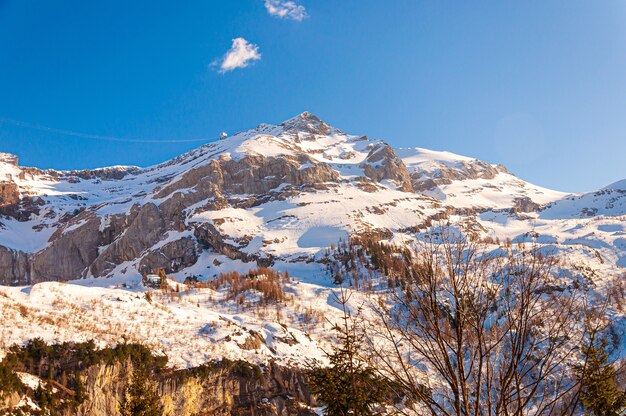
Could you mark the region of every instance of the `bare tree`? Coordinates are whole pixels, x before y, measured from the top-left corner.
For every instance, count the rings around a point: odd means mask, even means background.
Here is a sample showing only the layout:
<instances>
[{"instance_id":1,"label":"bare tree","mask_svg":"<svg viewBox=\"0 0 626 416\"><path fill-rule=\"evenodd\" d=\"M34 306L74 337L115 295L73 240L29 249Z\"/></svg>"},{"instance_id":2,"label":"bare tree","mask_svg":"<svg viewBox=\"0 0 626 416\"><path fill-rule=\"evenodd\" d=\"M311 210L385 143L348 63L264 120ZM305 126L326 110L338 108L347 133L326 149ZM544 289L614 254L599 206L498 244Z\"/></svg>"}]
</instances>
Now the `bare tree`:
<instances>
[{"instance_id":1,"label":"bare tree","mask_svg":"<svg viewBox=\"0 0 626 416\"><path fill-rule=\"evenodd\" d=\"M447 415L565 415L574 413L579 385L571 366L580 356L580 346L585 336L583 325L583 292L576 283L554 277L555 258L543 254L538 246L501 249L489 255L476 243L447 229L422 245L411 258L404 258L410 267L409 276L402 279L399 287L390 290L374 303L377 318L369 328L368 351L380 374L400 389L406 400L405 409L418 409L420 414Z\"/></svg>"}]
</instances>

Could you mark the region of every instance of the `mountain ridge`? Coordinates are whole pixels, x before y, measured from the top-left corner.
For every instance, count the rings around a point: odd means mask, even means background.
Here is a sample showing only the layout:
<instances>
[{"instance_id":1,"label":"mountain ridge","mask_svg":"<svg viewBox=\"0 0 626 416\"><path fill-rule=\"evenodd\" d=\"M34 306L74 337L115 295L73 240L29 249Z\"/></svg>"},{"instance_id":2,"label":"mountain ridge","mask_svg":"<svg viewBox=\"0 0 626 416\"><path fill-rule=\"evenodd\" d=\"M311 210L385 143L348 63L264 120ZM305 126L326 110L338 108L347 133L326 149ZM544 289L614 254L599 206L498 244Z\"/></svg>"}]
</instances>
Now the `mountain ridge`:
<instances>
[{"instance_id":1,"label":"mountain ridge","mask_svg":"<svg viewBox=\"0 0 626 416\"><path fill-rule=\"evenodd\" d=\"M608 222L626 213L624 192L608 188L587 194L567 194L533 185L510 174L505 167L450 153L417 148L394 149L383 141L343 133L307 111L277 125L265 124L204 145L162 163L144 168L120 166L87 170L59 171L19 167L17 156L0 154L0 267L0 284L21 284L88 277L121 276L131 278L162 268L182 279L189 276L209 278L225 270L272 264L286 268L314 262L318 253L338 239L369 231L390 236L402 234L414 239L409 230L418 230L439 217L461 223L479 238L492 235L515 239L539 226L554 234L562 233L564 219L590 220L608 216ZM602 233L589 244L605 249L617 267L626 261L620 237L607 238ZM503 212L516 227L503 228L492 216ZM572 232L571 241L589 238Z\"/></svg>"}]
</instances>

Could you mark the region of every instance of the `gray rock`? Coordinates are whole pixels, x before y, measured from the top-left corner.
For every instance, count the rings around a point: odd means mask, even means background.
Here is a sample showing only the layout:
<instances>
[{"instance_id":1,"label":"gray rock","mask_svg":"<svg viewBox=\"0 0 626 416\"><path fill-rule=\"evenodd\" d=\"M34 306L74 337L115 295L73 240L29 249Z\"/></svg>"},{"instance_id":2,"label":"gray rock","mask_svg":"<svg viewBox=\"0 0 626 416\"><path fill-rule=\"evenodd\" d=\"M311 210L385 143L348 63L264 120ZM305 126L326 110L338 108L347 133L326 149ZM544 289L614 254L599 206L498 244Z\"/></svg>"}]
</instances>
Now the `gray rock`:
<instances>
[{"instance_id":1,"label":"gray rock","mask_svg":"<svg viewBox=\"0 0 626 416\"><path fill-rule=\"evenodd\" d=\"M140 260L139 271L143 274L153 273L158 269L163 269L167 273L176 273L182 269L194 265L198 259L195 240L190 237L186 237L179 240L171 242L166 244L158 250L151 251Z\"/></svg>"},{"instance_id":2,"label":"gray rock","mask_svg":"<svg viewBox=\"0 0 626 416\"><path fill-rule=\"evenodd\" d=\"M101 253L90 266L90 273L95 276L103 276L115 268L115 266L127 261L138 259L142 252L156 244L164 235L166 231L165 222L161 216L159 209L153 202L142 206L134 205L131 209L130 216L134 218L126 230Z\"/></svg>"},{"instance_id":3,"label":"gray rock","mask_svg":"<svg viewBox=\"0 0 626 416\"><path fill-rule=\"evenodd\" d=\"M514 206L512 209L512 213L524 213L535 212L539 210L541 206L533 201L528 197L520 197L514 199Z\"/></svg>"},{"instance_id":4,"label":"gray rock","mask_svg":"<svg viewBox=\"0 0 626 416\"><path fill-rule=\"evenodd\" d=\"M10 249L0 245L0 285L25 285L30 284L30 268L28 255L23 252Z\"/></svg>"},{"instance_id":5,"label":"gray rock","mask_svg":"<svg viewBox=\"0 0 626 416\"><path fill-rule=\"evenodd\" d=\"M279 125L284 129L285 132L291 132L302 135L328 135L332 129L332 127L321 120L316 116L308 112L303 112L303 113Z\"/></svg>"},{"instance_id":6,"label":"gray rock","mask_svg":"<svg viewBox=\"0 0 626 416\"><path fill-rule=\"evenodd\" d=\"M31 267L31 275L33 282L56 280L67 280L83 277L85 269L98 257L98 250L100 219L91 213L84 213L72 219L66 226L61 228L51 237L50 244L43 250L33 255ZM67 228L73 228L67 232Z\"/></svg>"},{"instance_id":7,"label":"gray rock","mask_svg":"<svg viewBox=\"0 0 626 416\"><path fill-rule=\"evenodd\" d=\"M379 182L386 179L394 181L398 185L399 189L405 192L414 192L411 182L411 178L407 169L403 161L398 157L393 149L388 144L381 142L377 142L370 150L365 160L361 165L364 170L365 175L375 182Z\"/></svg>"}]
</instances>

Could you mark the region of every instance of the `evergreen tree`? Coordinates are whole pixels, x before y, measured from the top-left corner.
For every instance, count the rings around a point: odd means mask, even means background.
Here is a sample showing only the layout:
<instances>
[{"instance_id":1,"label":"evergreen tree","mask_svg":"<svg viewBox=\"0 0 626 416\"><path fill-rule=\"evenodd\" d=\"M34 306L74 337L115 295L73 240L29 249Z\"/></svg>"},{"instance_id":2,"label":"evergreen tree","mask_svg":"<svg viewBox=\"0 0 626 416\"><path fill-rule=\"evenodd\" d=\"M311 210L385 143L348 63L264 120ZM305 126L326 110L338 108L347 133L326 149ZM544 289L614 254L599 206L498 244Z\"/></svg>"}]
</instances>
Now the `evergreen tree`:
<instances>
[{"instance_id":1,"label":"evergreen tree","mask_svg":"<svg viewBox=\"0 0 626 416\"><path fill-rule=\"evenodd\" d=\"M42 410L48 415L53 416L57 414L56 405L57 407L57 399L55 394L47 388L43 387L41 383L39 383L37 389L33 392L33 397L35 401Z\"/></svg>"},{"instance_id":2,"label":"evergreen tree","mask_svg":"<svg viewBox=\"0 0 626 416\"><path fill-rule=\"evenodd\" d=\"M387 394L383 383L377 379L372 368L360 357L362 346L357 333L357 326L352 316L348 313L346 304L348 300L342 286L340 302L344 312L341 324L334 324L333 329L338 333L338 345L333 348L332 352L327 353L330 363L329 367L315 367L311 369L309 381L312 391L324 405L324 415L329 416L368 416L378 414L372 409L378 404L382 402Z\"/></svg>"},{"instance_id":3,"label":"evergreen tree","mask_svg":"<svg viewBox=\"0 0 626 416\"><path fill-rule=\"evenodd\" d=\"M80 376L81 375L76 375L75 382L75 386L74 390L75 394L74 399L76 403L81 404L85 401L87 397L87 393L84 385Z\"/></svg>"},{"instance_id":4,"label":"evergreen tree","mask_svg":"<svg viewBox=\"0 0 626 416\"><path fill-rule=\"evenodd\" d=\"M120 403L120 412L122 416L162 416L164 411L163 406L160 402L160 399L155 387L149 381L146 369L140 365L136 363L133 373L131 382L126 387L124 394Z\"/></svg>"},{"instance_id":5,"label":"evergreen tree","mask_svg":"<svg viewBox=\"0 0 626 416\"><path fill-rule=\"evenodd\" d=\"M25 389L25 387L18 376L7 366L0 363L0 398L3 394L15 392L22 393Z\"/></svg>"},{"instance_id":6,"label":"evergreen tree","mask_svg":"<svg viewBox=\"0 0 626 416\"><path fill-rule=\"evenodd\" d=\"M626 408L626 393L619 390L616 384L616 371L613 365L609 361L609 357L606 351L606 341L603 341L600 345L596 345L593 341L582 350L585 357L586 364L577 368L578 375L581 385L580 401L584 409L592 415L601 416L617 416L622 414Z\"/></svg>"}]
</instances>

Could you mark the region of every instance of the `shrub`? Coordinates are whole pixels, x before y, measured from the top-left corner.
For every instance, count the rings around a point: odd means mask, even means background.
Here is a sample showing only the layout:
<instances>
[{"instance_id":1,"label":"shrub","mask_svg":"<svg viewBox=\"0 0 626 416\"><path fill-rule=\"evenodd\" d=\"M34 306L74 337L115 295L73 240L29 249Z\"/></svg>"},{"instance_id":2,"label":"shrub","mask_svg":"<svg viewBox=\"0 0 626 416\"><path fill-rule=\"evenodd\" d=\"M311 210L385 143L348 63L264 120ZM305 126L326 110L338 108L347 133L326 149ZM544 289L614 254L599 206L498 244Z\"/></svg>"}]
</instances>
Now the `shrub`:
<instances>
[{"instance_id":1,"label":"shrub","mask_svg":"<svg viewBox=\"0 0 626 416\"><path fill-rule=\"evenodd\" d=\"M242 274L235 272L222 273L215 279L207 284L213 289L218 290L225 287L227 288L226 295L227 300L233 300L240 304L245 302L247 292L252 291L259 293L261 297L260 303L263 305L274 303L282 303L288 298L281 285L288 280L288 274L282 274L274 270L265 267L261 267L250 271L246 274Z\"/></svg>"}]
</instances>

